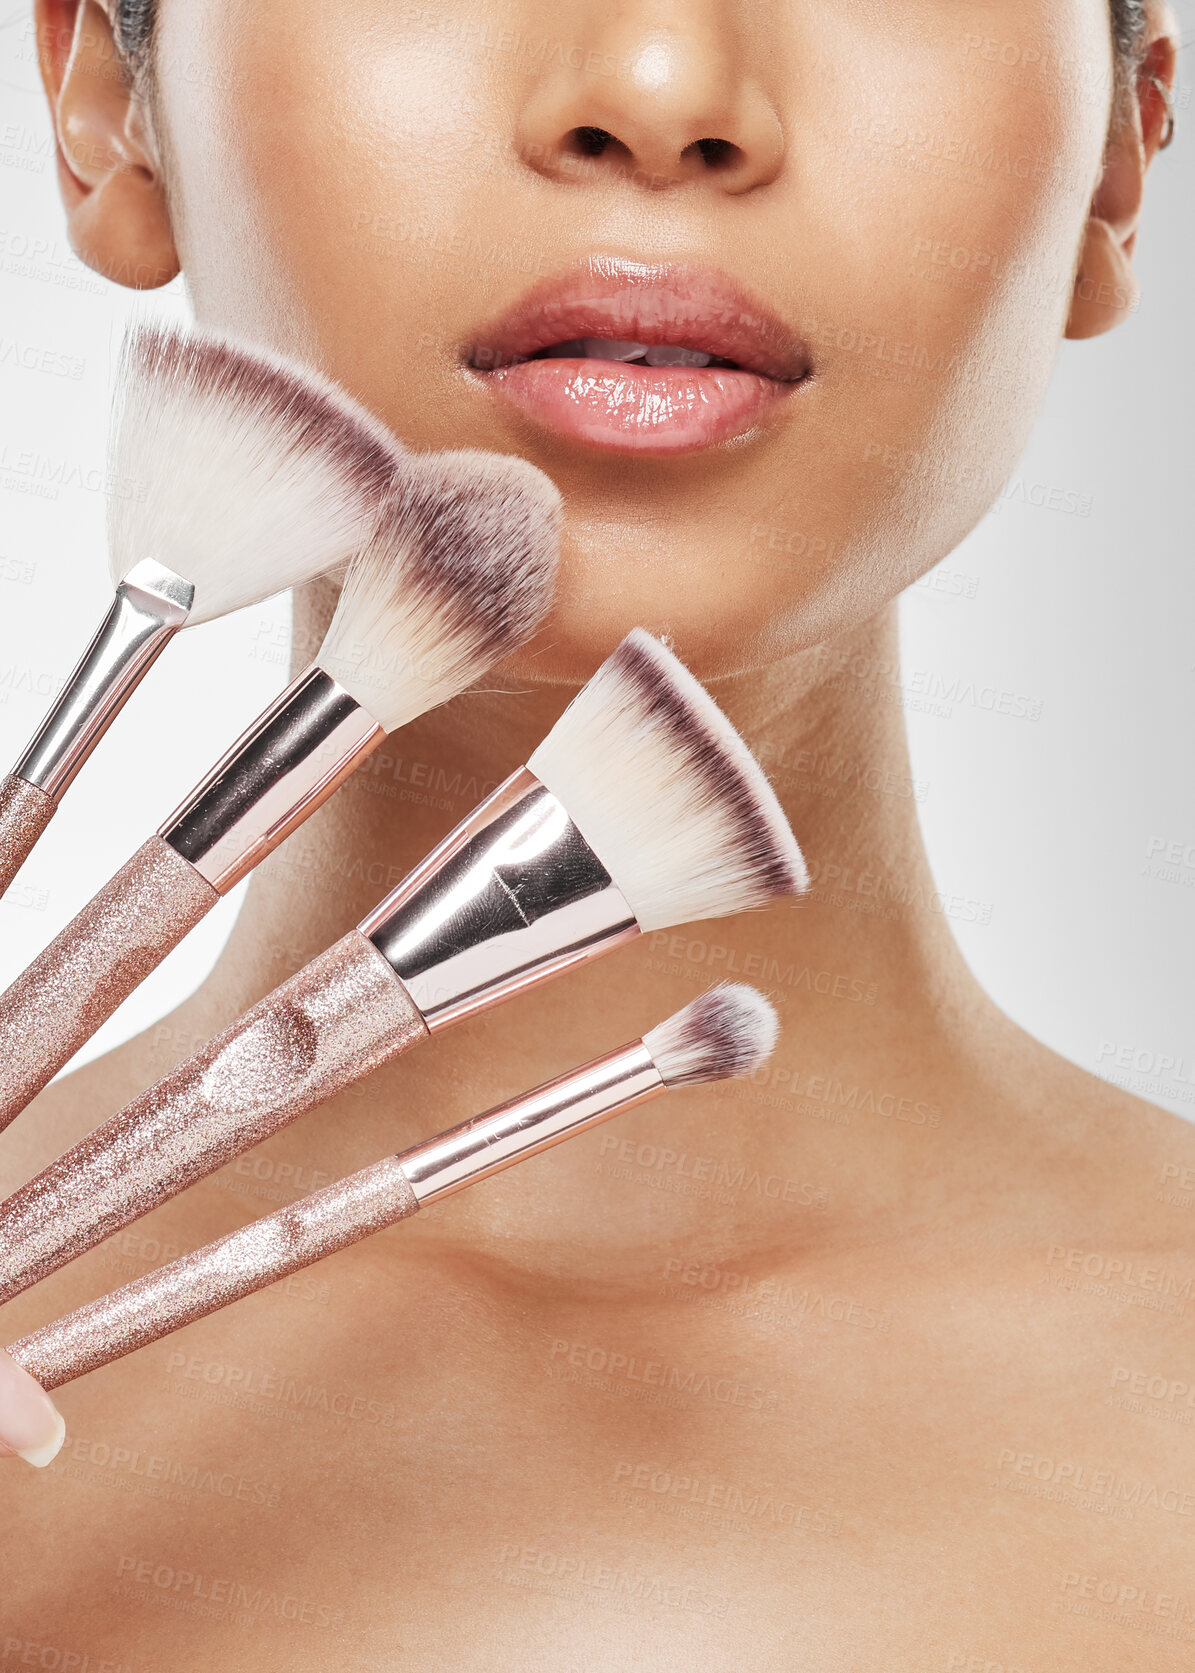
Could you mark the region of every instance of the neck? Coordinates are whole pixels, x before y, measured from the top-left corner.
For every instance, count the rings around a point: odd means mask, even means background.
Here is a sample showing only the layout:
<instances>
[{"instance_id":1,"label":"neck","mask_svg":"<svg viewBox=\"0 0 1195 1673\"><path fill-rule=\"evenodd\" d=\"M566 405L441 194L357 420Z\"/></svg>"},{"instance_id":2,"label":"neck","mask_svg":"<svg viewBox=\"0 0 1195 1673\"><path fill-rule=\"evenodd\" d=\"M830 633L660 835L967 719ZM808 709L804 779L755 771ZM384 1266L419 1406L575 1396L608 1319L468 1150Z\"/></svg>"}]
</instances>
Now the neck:
<instances>
[{"instance_id":1,"label":"neck","mask_svg":"<svg viewBox=\"0 0 1195 1673\"><path fill-rule=\"evenodd\" d=\"M351 1105L355 1139L340 1171L396 1150L641 1034L715 980L751 980L777 1002L783 1030L773 1063L752 1081L675 1093L444 1204L437 1234L503 1248L530 1244L559 1264L563 1246L653 1268L663 1246L750 1253L806 1235L818 1244L939 1200L945 1148L959 1165L958 1024L963 1012L992 1014L957 950L939 906L920 835L901 710L897 703L895 607L841 640L709 687L769 773L810 865L815 885L806 901L728 920L658 932L443 1035L370 1081ZM492 787L526 759L572 693L559 687L531 686L469 694L390 737L335 797L260 870L199 1008L222 1022L347 931ZM295 608L299 665L316 647L330 608L327 594L311 588ZM334 1166L323 1143L319 1166Z\"/></svg>"}]
</instances>

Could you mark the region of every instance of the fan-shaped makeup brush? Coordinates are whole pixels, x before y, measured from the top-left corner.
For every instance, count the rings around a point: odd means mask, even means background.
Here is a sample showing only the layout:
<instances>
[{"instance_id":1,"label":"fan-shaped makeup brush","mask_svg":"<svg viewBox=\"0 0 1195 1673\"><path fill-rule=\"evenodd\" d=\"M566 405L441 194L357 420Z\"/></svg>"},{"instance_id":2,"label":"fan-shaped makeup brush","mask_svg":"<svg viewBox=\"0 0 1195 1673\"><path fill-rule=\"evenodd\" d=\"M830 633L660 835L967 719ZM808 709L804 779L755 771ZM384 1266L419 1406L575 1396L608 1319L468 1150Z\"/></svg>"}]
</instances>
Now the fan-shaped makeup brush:
<instances>
[{"instance_id":1,"label":"fan-shaped makeup brush","mask_svg":"<svg viewBox=\"0 0 1195 1673\"><path fill-rule=\"evenodd\" d=\"M766 1060L774 1045L778 1024L774 1009L755 989L738 984L713 989L632 1043L402 1153L353 1174L76 1310L14 1343L7 1351L47 1389L52 1389L131 1352L409 1216L426 1203L454 1193L673 1088L750 1074Z\"/></svg>"},{"instance_id":2,"label":"fan-shaped makeup brush","mask_svg":"<svg viewBox=\"0 0 1195 1673\"><path fill-rule=\"evenodd\" d=\"M699 918L737 913L802 891L807 880L799 849L766 779L725 717L679 661L647 632L635 629L585 686L530 758L448 836L362 923L0 1206L0 1301L8 1298L438 1030L648 931Z\"/></svg>"},{"instance_id":3,"label":"fan-shaped makeup brush","mask_svg":"<svg viewBox=\"0 0 1195 1673\"><path fill-rule=\"evenodd\" d=\"M109 565L115 593L104 621L12 773L0 781L0 895L6 889L48 824L62 796L141 679L179 628L208 621L312 578L345 561L369 536L381 497L404 450L378 421L325 377L278 356L207 331L145 326L132 329L123 346L109 450L109 473L131 490L108 500Z\"/></svg>"},{"instance_id":4,"label":"fan-shaped makeup brush","mask_svg":"<svg viewBox=\"0 0 1195 1673\"><path fill-rule=\"evenodd\" d=\"M548 477L518 457L466 451L405 457L384 500L373 539L348 567L337 610L316 660L261 715L169 818L0 998L0 1128L5 1127L225 893L327 800L385 735L462 691L532 634L548 606L555 569L560 500Z\"/></svg>"}]
</instances>

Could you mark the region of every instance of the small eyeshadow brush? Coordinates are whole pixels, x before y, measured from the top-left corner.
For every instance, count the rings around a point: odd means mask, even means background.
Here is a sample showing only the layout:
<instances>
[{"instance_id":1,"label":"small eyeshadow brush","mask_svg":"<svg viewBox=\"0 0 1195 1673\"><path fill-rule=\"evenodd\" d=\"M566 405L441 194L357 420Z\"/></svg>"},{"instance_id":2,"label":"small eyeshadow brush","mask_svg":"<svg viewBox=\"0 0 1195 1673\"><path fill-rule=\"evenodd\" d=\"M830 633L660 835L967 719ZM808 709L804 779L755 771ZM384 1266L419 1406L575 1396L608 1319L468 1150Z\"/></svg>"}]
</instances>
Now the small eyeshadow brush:
<instances>
[{"instance_id":1,"label":"small eyeshadow brush","mask_svg":"<svg viewBox=\"0 0 1195 1673\"><path fill-rule=\"evenodd\" d=\"M636 937L674 924L737 913L801 892L807 884L801 853L771 788L741 739L699 683L661 643L636 628L581 690L534 753L353 930L0 1205L0 1300L8 1299L277 1130L439 1030Z\"/></svg>"},{"instance_id":2,"label":"small eyeshadow brush","mask_svg":"<svg viewBox=\"0 0 1195 1673\"><path fill-rule=\"evenodd\" d=\"M668 1090L753 1073L773 1050L778 1025L774 1009L755 989L736 983L711 990L637 1040L408 1150L355 1173L76 1310L11 1344L8 1351L47 1391L103 1366L417 1212L424 1204L466 1188Z\"/></svg>"}]
</instances>

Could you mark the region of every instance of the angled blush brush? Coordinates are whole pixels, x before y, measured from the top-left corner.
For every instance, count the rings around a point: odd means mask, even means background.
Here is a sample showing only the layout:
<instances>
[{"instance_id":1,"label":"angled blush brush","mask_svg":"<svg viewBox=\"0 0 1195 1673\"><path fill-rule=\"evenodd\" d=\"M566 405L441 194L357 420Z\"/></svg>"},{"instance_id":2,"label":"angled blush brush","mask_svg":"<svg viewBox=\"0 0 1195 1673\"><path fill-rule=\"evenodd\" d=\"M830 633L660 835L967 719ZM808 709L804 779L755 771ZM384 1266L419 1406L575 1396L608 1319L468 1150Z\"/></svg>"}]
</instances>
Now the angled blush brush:
<instances>
[{"instance_id":1,"label":"angled blush brush","mask_svg":"<svg viewBox=\"0 0 1195 1673\"><path fill-rule=\"evenodd\" d=\"M807 882L800 852L770 786L729 722L680 662L646 632L636 629L598 670L529 759L469 815L361 924L0 1205L0 1302L18 1292L435 1032L652 929L750 909L801 891Z\"/></svg>"},{"instance_id":2,"label":"angled blush brush","mask_svg":"<svg viewBox=\"0 0 1195 1673\"><path fill-rule=\"evenodd\" d=\"M464 690L535 631L549 603L556 560L559 495L545 475L518 457L466 451L405 457L383 499L374 535L348 566L337 610L317 658L258 718L159 829L0 997L0 1128L4 1128L215 904L332 794L387 734Z\"/></svg>"},{"instance_id":3,"label":"angled blush brush","mask_svg":"<svg viewBox=\"0 0 1195 1673\"><path fill-rule=\"evenodd\" d=\"M771 1053L779 1024L772 1006L751 987L735 984L712 989L638 1040L408 1150L355 1173L76 1310L13 1343L7 1351L48 1390L88 1373L415 1213L422 1205L466 1188L668 1090L752 1073Z\"/></svg>"},{"instance_id":4,"label":"angled blush brush","mask_svg":"<svg viewBox=\"0 0 1195 1673\"><path fill-rule=\"evenodd\" d=\"M137 685L179 629L219 617L320 574L346 560L370 533L380 499L404 450L380 423L329 380L281 357L202 330L183 332L151 326L132 329L123 347L109 451L109 474L137 491L110 497L108 517L109 565L115 592L105 619L13 771L0 782L0 895L6 890L55 812L61 798Z\"/></svg>"}]
</instances>

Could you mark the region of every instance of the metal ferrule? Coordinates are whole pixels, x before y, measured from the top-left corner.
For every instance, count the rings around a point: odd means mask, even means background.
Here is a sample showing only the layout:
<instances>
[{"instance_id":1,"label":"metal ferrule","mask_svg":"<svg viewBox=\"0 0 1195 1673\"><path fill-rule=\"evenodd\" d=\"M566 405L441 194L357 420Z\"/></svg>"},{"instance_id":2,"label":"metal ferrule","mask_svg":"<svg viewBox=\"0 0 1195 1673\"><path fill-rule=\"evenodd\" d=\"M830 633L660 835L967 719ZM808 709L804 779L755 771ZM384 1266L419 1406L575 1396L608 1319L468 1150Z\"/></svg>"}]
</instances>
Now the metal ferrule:
<instances>
[{"instance_id":1,"label":"metal ferrule","mask_svg":"<svg viewBox=\"0 0 1195 1673\"><path fill-rule=\"evenodd\" d=\"M157 832L222 895L242 879L337 789L385 734L380 724L342 687L316 664L302 673L246 731Z\"/></svg>"},{"instance_id":2,"label":"metal ferrule","mask_svg":"<svg viewBox=\"0 0 1195 1673\"><path fill-rule=\"evenodd\" d=\"M525 1159L662 1092L666 1087L645 1045L639 1040L452 1129L398 1156L398 1161L421 1205L459 1190Z\"/></svg>"},{"instance_id":3,"label":"metal ferrule","mask_svg":"<svg viewBox=\"0 0 1195 1673\"><path fill-rule=\"evenodd\" d=\"M433 1031L638 935L640 929L626 900L563 806L527 768L520 768L486 799L358 926L391 964Z\"/></svg>"},{"instance_id":4,"label":"metal ferrule","mask_svg":"<svg viewBox=\"0 0 1195 1673\"><path fill-rule=\"evenodd\" d=\"M195 597L193 584L151 559L135 565L115 589L114 599L101 626L13 772L57 801L64 793L132 693L175 632L186 624Z\"/></svg>"}]
</instances>

